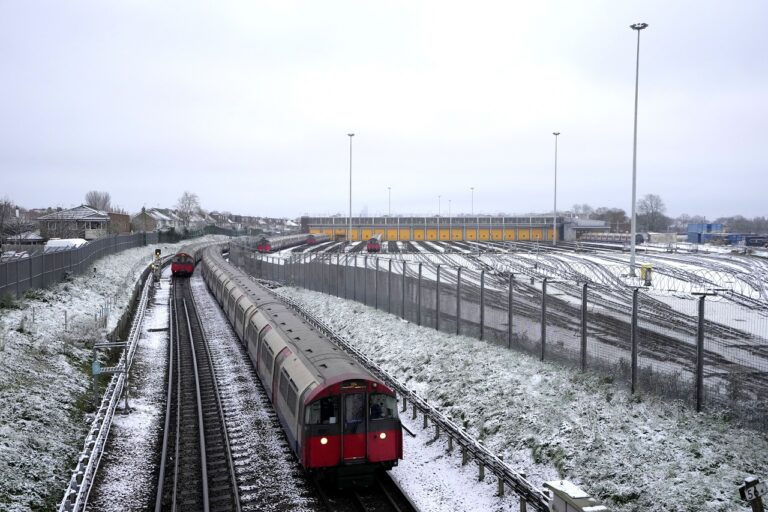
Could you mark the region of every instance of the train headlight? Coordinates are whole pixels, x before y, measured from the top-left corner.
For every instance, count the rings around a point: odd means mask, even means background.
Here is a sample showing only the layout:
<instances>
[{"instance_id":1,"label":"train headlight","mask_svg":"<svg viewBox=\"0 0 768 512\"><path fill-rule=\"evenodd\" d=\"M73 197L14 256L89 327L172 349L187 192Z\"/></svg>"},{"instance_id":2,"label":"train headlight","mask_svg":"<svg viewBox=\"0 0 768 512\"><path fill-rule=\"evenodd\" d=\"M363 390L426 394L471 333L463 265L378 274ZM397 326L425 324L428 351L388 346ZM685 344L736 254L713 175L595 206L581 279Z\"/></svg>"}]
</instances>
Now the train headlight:
<instances>
[{"instance_id":1,"label":"train headlight","mask_svg":"<svg viewBox=\"0 0 768 512\"><path fill-rule=\"evenodd\" d=\"M387 436L385 432L381 432L379 435L380 439L385 440Z\"/></svg>"},{"instance_id":2,"label":"train headlight","mask_svg":"<svg viewBox=\"0 0 768 512\"><path fill-rule=\"evenodd\" d=\"M326 445L328 443L328 439L326 437L322 437L320 440L321 445Z\"/></svg>"}]
</instances>

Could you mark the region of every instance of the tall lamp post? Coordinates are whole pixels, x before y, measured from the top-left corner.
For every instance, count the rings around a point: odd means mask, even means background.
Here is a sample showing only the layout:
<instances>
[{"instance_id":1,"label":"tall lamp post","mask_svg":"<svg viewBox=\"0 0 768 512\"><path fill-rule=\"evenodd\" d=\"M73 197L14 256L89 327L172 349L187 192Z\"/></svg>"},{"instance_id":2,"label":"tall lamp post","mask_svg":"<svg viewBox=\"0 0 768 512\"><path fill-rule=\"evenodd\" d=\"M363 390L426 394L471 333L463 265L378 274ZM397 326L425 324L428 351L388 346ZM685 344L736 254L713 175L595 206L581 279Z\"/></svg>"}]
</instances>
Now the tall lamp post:
<instances>
[{"instance_id":1,"label":"tall lamp post","mask_svg":"<svg viewBox=\"0 0 768 512\"><path fill-rule=\"evenodd\" d=\"M555 137L555 154L554 193L554 206L553 229L553 246L556 246L557 240L557 147L558 137L560 134L560 132L552 132Z\"/></svg>"},{"instance_id":2,"label":"tall lamp post","mask_svg":"<svg viewBox=\"0 0 768 512\"><path fill-rule=\"evenodd\" d=\"M471 187L471 215L474 215L474 187Z\"/></svg>"},{"instance_id":3,"label":"tall lamp post","mask_svg":"<svg viewBox=\"0 0 768 512\"><path fill-rule=\"evenodd\" d=\"M391 187L387 187L388 189L388 217L392 218L391 217Z\"/></svg>"},{"instance_id":4,"label":"tall lamp post","mask_svg":"<svg viewBox=\"0 0 768 512\"><path fill-rule=\"evenodd\" d=\"M635 99L634 122L633 160L632 186L631 225L631 242L630 265L630 275L635 277L636 241L636 166L637 144L637 122L638 100L639 70L639 59L640 31L648 27L648 23L637 23L629 26L630 28L637 31L637 46L636 69Z\"/></svg>"},{"instance_id":5,"label":"tall lamp post","mask_svg":"<svg viewBox=\"0 0 768 512\"><path fill-rule=\"evenodd\" d=\"M350 146L349 147L349 219L348 242L351 243L352 239L352 138L354 137L354 133L348 133Z\"/></svg>"}]
</instances>

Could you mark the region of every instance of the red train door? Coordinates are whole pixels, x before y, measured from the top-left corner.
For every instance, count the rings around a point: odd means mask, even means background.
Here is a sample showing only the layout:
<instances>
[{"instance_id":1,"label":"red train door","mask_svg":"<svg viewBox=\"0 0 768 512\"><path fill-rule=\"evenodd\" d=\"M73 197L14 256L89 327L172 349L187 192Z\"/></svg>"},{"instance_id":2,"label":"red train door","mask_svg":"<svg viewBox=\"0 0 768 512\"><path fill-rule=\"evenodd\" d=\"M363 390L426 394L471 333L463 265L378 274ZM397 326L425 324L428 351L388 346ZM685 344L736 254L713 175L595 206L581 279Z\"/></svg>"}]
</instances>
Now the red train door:
<instances>
[{"instance_id":1,"label":"red train door","mask_svg":"<svg viewBox=\"0 0 768 512\"><path fill-rule=\"evenodd\" d=\"M342 410L343 424L342 460L345 462L353 462L366 460L367 446L365 412L366 395L363 391L362 393L356 393L342 394L343 400L343 410Z\"/></svg>"}]
</instances>

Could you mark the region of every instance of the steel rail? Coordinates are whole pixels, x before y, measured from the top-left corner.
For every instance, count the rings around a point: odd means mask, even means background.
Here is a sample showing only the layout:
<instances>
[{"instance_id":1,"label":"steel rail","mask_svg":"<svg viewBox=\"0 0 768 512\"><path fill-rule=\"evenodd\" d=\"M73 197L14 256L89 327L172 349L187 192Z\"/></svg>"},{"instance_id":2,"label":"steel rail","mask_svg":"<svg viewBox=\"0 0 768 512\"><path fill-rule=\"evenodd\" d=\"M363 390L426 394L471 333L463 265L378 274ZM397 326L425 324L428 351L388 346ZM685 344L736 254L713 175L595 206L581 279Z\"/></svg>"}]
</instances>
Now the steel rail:
<instances>
[{"instance_id":1,"label":"steel rail","mask_svg":"<svg viewBox=\"0 0 768 512\"><path fill-rule=\"evenodd\" d=\"M197 322L199 326L205 352L205 357L208 363L212 377L212 381L216 403L222 429L222 434L224 447L229 470L229 475L232 492L232 496L234 507L236 512L241 512L241 507L239 493L239 489L234 468L234 460L226 424L226 419L220 393L217 379L217 375L210 349L208 339L203 328L198 315L196 315ZM193 295L191 295L191 301L194 309L197 310L197 305Z\"/></svg>"},{"instance_id":2,"label":"steel rail","mask_svg":"<svg viewBox=\"0 0 768 512\"><path fill-rule=\"evenodd\" d=\"M161 456L161 461L158 480L155 507L156 512L162 511L162 499L165 479L166 463L169 435L169 426L171 415L174 368L174 349L175 345L174 341L175 331L174 327L175 323L171 320L169 323L169 356L165 419L163 432L164 432ZM173 312L171 312L171 319L174 318ZM169 308L172 303L169 298ZM178 456L173 458L178 461ZM178 447L178 438L176 444Z\"/></svg>"}]
</instances>

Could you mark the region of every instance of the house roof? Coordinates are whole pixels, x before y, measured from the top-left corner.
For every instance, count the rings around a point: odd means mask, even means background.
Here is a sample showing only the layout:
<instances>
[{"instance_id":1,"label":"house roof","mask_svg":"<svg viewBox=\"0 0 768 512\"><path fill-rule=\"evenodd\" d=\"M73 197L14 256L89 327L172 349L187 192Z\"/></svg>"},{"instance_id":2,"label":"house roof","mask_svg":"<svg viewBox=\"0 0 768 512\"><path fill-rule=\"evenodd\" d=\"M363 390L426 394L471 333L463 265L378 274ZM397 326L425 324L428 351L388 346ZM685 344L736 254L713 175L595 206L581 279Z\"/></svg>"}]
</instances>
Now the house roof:
<instances>
[{"instance_id":1,"label":"house roof","mask_svg":"<svg viewBox=\"0 0 768 512\"><path fill-rule=\"evenodd\" d=\"M62 221L99 220L108 221L109 217L106 212L98 210L86 205L82 205L71 209L58 211L39 217L38 220L57 220Z\"/></svg>"}]
</instances>

